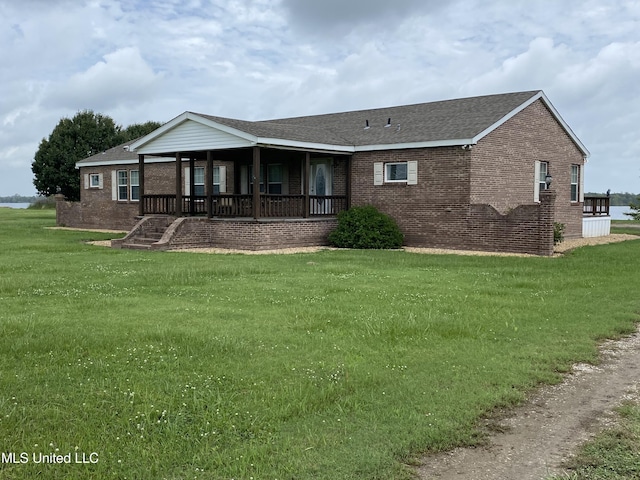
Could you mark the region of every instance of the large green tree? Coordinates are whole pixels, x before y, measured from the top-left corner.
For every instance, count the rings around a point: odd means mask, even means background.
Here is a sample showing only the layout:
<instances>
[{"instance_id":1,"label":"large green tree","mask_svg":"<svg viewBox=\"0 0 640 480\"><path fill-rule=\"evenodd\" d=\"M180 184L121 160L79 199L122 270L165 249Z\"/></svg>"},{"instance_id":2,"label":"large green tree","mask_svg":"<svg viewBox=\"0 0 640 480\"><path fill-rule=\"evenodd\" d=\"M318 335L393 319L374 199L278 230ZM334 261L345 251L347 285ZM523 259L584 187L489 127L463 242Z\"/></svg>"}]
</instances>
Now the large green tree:
<instances>
[{"instance_id":1,"label":"large green tree","mask_svg":"<svg viewBox=\"0 0 640 480\"><path fill-rule=\"evenodd\" d=\"M141 124L134 124L124 129L108 116L88 110L84 110L77 113L72 119L66 118L61 119L48 138L42 140L36 153L32 165L36 190L40 195L49 196L60 191L68 200L80 200L80 179L79 174L75 167L76 162L90 156L147 134L162 125L157 122L148 122Z\"/></svg>"},{"instance_id":2,"label":"large green tree","mask_svg":"<svg viewBox=\"0 0 640 480\"><path fill-rule=\"evenodd\" d=\"M122 133L121 128L110 117L88 110L77 112L73 119L65 118L61 119L48 138L42 140L32 163L32 170L34 174L34 184L38 193L47 196L57 193L57 188L68 200L80 200L80 181L79 174L75 167L76 162L91 155L108 149L117 145Z\"/></svg>"},{"instance_id":3,"label":"large green tree","mask_svg":"<svg viewBox=\"0 0 640 480\"><path fill-rule=\"evenodd\" d=\"M134 124L130 125L123 130L123 134L122 143L131 141L143 136L144 136L160 127L162 124L159 122L150 121L140 124Z\"/></svg>"}]
</instances>

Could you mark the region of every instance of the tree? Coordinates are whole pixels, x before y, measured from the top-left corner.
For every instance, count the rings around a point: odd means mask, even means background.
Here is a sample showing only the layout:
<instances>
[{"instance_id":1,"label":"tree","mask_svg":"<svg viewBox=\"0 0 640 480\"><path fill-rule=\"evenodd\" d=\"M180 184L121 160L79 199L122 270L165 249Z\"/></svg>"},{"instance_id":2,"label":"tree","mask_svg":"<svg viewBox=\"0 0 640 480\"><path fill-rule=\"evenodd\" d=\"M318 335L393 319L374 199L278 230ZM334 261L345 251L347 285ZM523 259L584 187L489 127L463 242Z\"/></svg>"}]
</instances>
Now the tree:
<instances>
[{"instance_id":1,"label":"tree","mask_svg":"<svg viewBox=\"0 0 640 480\"><path fill-rule=\"evenodd\" d=\"M32 165L32 171L35 177L33 182L39 195L49 196L59 191L69 200L76 201L80 199L80 178L75 166L76 162L90 156L145 135L158 128L161 124L157 122L149 122L131 125L125 129L118 125L110 117L88 110L77 113L72 119L62 118L48 138L42 140L36 153Z\"/></svg>"},{"instance_id":2,"label":"tree","mask_svg":"<svg viewBox=\"0 0 640 480\"><path fill-rule=\"evenodd\" d=\"M624 214L629 216L634 220L640 220L640 196L637 197L638 203L630 203L629 207L634 211Z\"/></svg>"},{"instance_id":3,"label":"tree","mask_svg":"<svg viewBox=\"0 0 640 480\"><path fill-rule=\"evenodd\" d=\"M122 143L131 141L148 134L160 127L162 124L159 122L150 121L140 124L134 124L127 126L123 133Z\"/></svg>"},{"instance_id":4,"label":"tree","mask_svg":"<svg viewBox=\"0 0 640 480\"><path fill-rule=\"evenodd\" d=\"M88 110L77 113L72 119L62 118L48 138L42 140L32 163L32 170L35 176L34 182L37 192L41 195L47 196L57 193L58 188L68 200L80 200L80 180L78 172L75 167L76 162L86 157L108 149L118 144L122 137L122 129L110 117Z\"/></svg>"}]
</instances>

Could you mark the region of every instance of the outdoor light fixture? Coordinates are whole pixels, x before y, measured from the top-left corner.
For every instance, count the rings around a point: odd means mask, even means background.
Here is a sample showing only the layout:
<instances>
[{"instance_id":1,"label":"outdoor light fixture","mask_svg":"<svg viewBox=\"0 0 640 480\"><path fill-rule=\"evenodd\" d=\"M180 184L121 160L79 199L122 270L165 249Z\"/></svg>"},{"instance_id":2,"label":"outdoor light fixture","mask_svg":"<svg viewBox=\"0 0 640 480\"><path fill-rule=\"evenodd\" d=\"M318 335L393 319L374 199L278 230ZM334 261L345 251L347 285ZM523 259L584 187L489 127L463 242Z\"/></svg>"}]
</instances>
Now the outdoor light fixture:
<instances>
[{"instance_id":1,"label":"outdoor light fixture","mask_svg":"<svg viewBox=\"0 0 640 480\"><path fill-rule=\"evenodd\" d=\"M547 174L545 177L546 189L550 189L549 188L552 182L552 176L551 174Z\"/></svg>"}]
</instances>

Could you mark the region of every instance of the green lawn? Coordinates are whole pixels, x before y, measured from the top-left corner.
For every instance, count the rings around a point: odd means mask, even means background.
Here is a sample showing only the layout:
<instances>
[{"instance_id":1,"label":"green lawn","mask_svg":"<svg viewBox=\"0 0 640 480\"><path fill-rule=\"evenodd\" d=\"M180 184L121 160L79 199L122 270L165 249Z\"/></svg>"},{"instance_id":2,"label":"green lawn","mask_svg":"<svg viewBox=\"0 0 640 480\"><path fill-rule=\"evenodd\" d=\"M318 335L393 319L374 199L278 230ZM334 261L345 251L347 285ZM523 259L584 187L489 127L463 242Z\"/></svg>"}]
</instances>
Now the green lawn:
<instances>
[{"instance_id":1,"label":"green lawn","mask_svg":"<svg viewBox=\"0 0 640 480\"><path fill-rule=\"evenodd\" d=\"M410 465L420 454L483 441L474 424L479 417L497 408L515 404L541 382L553 382L576 361L597 361L597 340L631 332L640 311L640 240L578 249L561 258L481 257L413 254L397 251L323 251L312 254L247 256L113 250L83 243L110 237L104 234L44 229L54 224L53 211L0 209L0 452L5 452L0 479L103 479L409 479ZM43 464L32 461L40 454L84 455L98 463ZM28 463L9 463L6 452L27 453Z\"/></svg>"},{"instance_id":2,"label":"green lawn","mask_svg":"<svg viewBox=\"0 0 640 480\"><path fill-rule=\"evenodd\" d=\"M611 223L611 233L619 234L620 233L625 234L640 235L640 221L634 220L613 220Z\"/></svg>"}]
</instances>

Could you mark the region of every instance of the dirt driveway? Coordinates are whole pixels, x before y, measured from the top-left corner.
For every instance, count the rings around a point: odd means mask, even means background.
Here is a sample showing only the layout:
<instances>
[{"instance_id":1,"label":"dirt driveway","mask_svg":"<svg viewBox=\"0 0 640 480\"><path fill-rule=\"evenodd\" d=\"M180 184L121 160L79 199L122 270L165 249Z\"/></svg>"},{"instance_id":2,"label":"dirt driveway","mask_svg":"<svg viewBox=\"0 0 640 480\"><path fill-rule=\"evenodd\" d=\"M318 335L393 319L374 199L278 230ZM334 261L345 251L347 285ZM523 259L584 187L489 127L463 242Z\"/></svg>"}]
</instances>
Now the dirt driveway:
<instances>
[{"instance_id":1,"label":"dirt driveway","mask_svg":"<svg viewBox=\"0 0 640 480\"><path fill-rule=\"evenodd\" d=\"M625 399L638 400L638 389L640 382L640 331L618 341L607 341L602 347L602 362L597 367L583 364L576 365L562 384L543 388L524 405L516 409L506 418L498 422L497 427L505 432L492 435L486 447L459 449L425 458L418 472L419 479L456 480L541 480L552 474L562 474L561 463L576 451L577 447L613 419L611 411Z\"/></svg>"}]
</instances>

